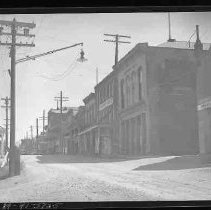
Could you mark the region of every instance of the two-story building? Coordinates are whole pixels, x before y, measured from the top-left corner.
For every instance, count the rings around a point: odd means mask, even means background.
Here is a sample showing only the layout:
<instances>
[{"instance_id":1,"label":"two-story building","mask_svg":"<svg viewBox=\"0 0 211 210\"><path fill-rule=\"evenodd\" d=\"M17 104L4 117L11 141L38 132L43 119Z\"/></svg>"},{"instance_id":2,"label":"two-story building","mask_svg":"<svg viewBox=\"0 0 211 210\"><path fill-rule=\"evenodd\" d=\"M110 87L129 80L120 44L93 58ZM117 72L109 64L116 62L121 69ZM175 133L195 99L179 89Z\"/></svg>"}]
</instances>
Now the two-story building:
<instances>
[{"instance_id":1,"label":"two-story building","mask_svg":"<svg viewBox=\"0 0 211 210\"><path fill-rule=\"evenodd\" d=\"M197 111L196 78L197 65L195 57L194 50L189 50L155 46L150 46L146 43L139 43L129 53L122 58L114 68L118 73L119 97L119 104L118 109L121 153L126 154L195 154L199 152Z\"/></svg>"},{"instance_id":2,"label":"two-story building","mask_svg":"<svg viewBox=\"0 0 211 210\"><path fill-rule=\"evenodd\" d=\"M97 117L98 135L99 153L102 155L114 155L118 153L119 151L119 135L117 111L118 103L118 88L117 71L113 71L105 77L100 83L95 86L96 101L97 111Z\"/></svg>"},{"instance_id":3,"label":"two-story building","mask_svg":"<svg viewBox=\"0 0 211 210\"><path fill-rule=\"evenodd\" d=\"M77 134L79 141L79 153L89 155L94 155L95 153L95 145L97 136L96 123L96 104L95 95L94 93L90 93L87 97L83 99L84 104L85 104L83 111L84 112L81 112L80 118L76 119L79 121L80 119L85 121L84 122L83 125L80 125L80 130L77 130Z\"/></svg>"}]
</instances>

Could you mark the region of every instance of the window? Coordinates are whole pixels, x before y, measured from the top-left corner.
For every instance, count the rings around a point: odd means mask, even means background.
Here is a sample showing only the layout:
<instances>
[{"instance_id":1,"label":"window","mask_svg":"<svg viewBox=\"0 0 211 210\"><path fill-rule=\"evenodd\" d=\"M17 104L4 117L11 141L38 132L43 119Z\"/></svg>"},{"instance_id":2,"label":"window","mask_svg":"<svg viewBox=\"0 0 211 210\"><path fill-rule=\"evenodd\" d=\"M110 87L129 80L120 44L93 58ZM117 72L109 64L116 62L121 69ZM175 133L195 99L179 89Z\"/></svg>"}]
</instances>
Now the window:
<instances>
[{"instance_id":1,"label":"window","mask_svg":"<svg viewBox=\"0 0 211 210\"><path fill-rule=\"evenodd\" d=\"M106 87L106 100L109 96L109 82Z\"/></svg>"},{"instance_id":2,"label":"window","mask_svg":"<svg viewBox=\"0 0 211 210\"><path fill-rule=\"evenodd\" d=\"M124 97L125 99L124 94L124 79L122 79L121 82L121 108L124 109L125 108L124 99L125 101Z\"/></svg>"},{"instance_id":3,"label":"window","mask_svg":"<svg viewBox=\"0 0 211 210\"><path fill-rule=\"evenodd\" d=\"M133 71L131 75L131 84L132 92L131 90L132 94L132 104L136 103L135 102L135 72Z\"/></svg>"},{"instance_id":4,"label":"window","mask_svg":"<svg viewBox=\"0 0 211 210\"><path fill-rule=\"evenodd\" d=\"M129 75L127 75L126 80L126 105L129 106L130 104L130 80Z\"/></svg>"},{"instance_id":5,"label":"window","mask_svg":"<svg viewBox=\"0 0 211 210\"><path fill-rule=\"evenodd\" d=\"M113 95L113 79L110 84L110 94L109 92L111 98Z\"/></svg>"},{"instance_id":6,"label":"window","mask_svg":"<svg viewBox=\"0 0 211 210\"><path fill-rule=\"evenodd\" d=\"M137 70L138 76L138 90L139 100L143 99L142 98L142 74L141 67Z\"/></svg>"}]
</instances>

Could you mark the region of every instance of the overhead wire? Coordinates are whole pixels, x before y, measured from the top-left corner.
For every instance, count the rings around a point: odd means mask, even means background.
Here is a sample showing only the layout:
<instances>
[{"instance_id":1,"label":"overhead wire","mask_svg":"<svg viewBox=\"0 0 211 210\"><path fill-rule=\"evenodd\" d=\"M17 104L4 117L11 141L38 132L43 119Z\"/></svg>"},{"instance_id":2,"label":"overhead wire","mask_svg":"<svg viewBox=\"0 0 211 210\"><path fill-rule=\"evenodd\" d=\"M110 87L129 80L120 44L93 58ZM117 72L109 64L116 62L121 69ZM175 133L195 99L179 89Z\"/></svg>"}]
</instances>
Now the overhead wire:
<instances>
[{"instance_id":1,"label":"overhead wire","mask_svg":"<svg viewBox=\"0 0 211 210\"><path fill-rule=\"evenodd\" d=\"M46 79L53 81L59 81L63 79L69 75L75 68L77 66L77 62L76 57L77 59L78 53L73 61L62 74L58 74L52 77L49 77L45 75L39 74L41 75L36 75L36 76L45 78ZM71 67L71 71L70 69Z\"/></svg>"}]
</instances>

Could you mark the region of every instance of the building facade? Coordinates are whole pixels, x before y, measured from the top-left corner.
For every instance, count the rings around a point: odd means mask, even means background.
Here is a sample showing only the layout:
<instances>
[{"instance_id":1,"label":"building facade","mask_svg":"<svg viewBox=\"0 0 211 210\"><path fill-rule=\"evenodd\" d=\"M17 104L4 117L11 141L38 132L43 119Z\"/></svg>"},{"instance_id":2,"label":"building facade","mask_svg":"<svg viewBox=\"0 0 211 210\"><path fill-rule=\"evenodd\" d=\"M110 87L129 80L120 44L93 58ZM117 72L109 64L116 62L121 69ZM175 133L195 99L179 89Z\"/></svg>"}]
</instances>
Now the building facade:
<instances>
[{"instance_id":1,"label":"building facade","mask_svg":"<svg viewBox=\"0 0 211 210\"><path fill-rule=\"evenodd\" d=\"M53 109L49 110L48 115L48 127L45 136L46 141L50 141L48 145L50 145L54 147L53 150L55 153L67 153L68 147L68 142L66 137L65 139L66 130L66 126L69 125L72 120L73 116L73 108L69 107L63 107L62 113L60 109Z\"/></svg>"},{"instance_id":2,"label":"building facade","mask_svg":"<svg viewBox=\"0 0 211 210\"><path fill-rule=\"evenodd\" d=\"M105 156L110 156L119 153L119 140L118 117L117 113L118 101L118 86L117 71L113 70L110 74L105 77L99 84L95 86L96 101L97 111L98 140L99 144L99 151L100 155Z\"/></svg>"},{"instance_id":3,"label":"building facade","mask_svg":"<svg viewBox=\"0 0 211 210\"><path fill-rule=\"evenodd\" d=\"M196 64L193 50L176 49L165 47L153 47L143 43L135 46L127 55L123 57L115 67L118 72L119 96L118 117L119 115L120 145L122 154L129 154L133 155L138 154L195 154L199 152L198 141L198 129L197 131L198 121L197 117L196 78L197 64Z\"/></svg>"},{"instance_id":4,"label":"building facade","mask_svg":"<svg viewBox=\"0 0 211 210\"><path fill-rule=\"evenodd\" d=\"M118 112L119 124L119 129L120 133L119 140L120 154L132 155L145 154L147 147L147 121L146 86L146 67L145 56L143 53L142 55L134 51L131 51L114 67L117 72L118 70L118 88L119 98L118 102L119 106L117 108Z\"/></svg>"},{"instance_id":5,"label":"building facade","mask_svg":"<svg viewBox=\"0 0 211 210\"><path fill-rule=\"evenodd\" d=\"M90 93L87 97L83 99L84 104L85 104L83 112L80 117L83 118L84 122L82 126L80 124L80 129L78 133L77 133L79 140L79 153L82 154L91 155L95 155L96 151L97 137L97 130L96 121L97 117L96 112L96 100L95 95L94 93Z\"/></svg>"}]
</instances>

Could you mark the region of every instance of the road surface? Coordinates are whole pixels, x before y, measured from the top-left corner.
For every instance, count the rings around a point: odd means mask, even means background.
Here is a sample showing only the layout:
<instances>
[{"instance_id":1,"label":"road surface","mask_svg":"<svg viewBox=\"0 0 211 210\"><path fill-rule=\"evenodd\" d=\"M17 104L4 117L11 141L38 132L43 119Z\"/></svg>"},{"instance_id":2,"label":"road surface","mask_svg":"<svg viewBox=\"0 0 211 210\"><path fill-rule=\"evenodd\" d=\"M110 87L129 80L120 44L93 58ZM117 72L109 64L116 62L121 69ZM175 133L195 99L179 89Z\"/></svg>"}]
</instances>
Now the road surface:
<instances>
[{"instance_id":1,"label":"road surface","mask_svg":"<svg viewBox=\"0 0 211 210\"><path fill-rule=\"evenodd\" d=\"M51 155L47 156L25 155L20 158L24 163L24 167L21 175L6 179L0 181L0 202L42 202L85 201L128 201L185 200L211 200L211 165L201 165L197 156L167 157L149 157L145 158L121 159L112 160L106 159L86 158L73 156Z\"/></svg>"}]
</instances>

